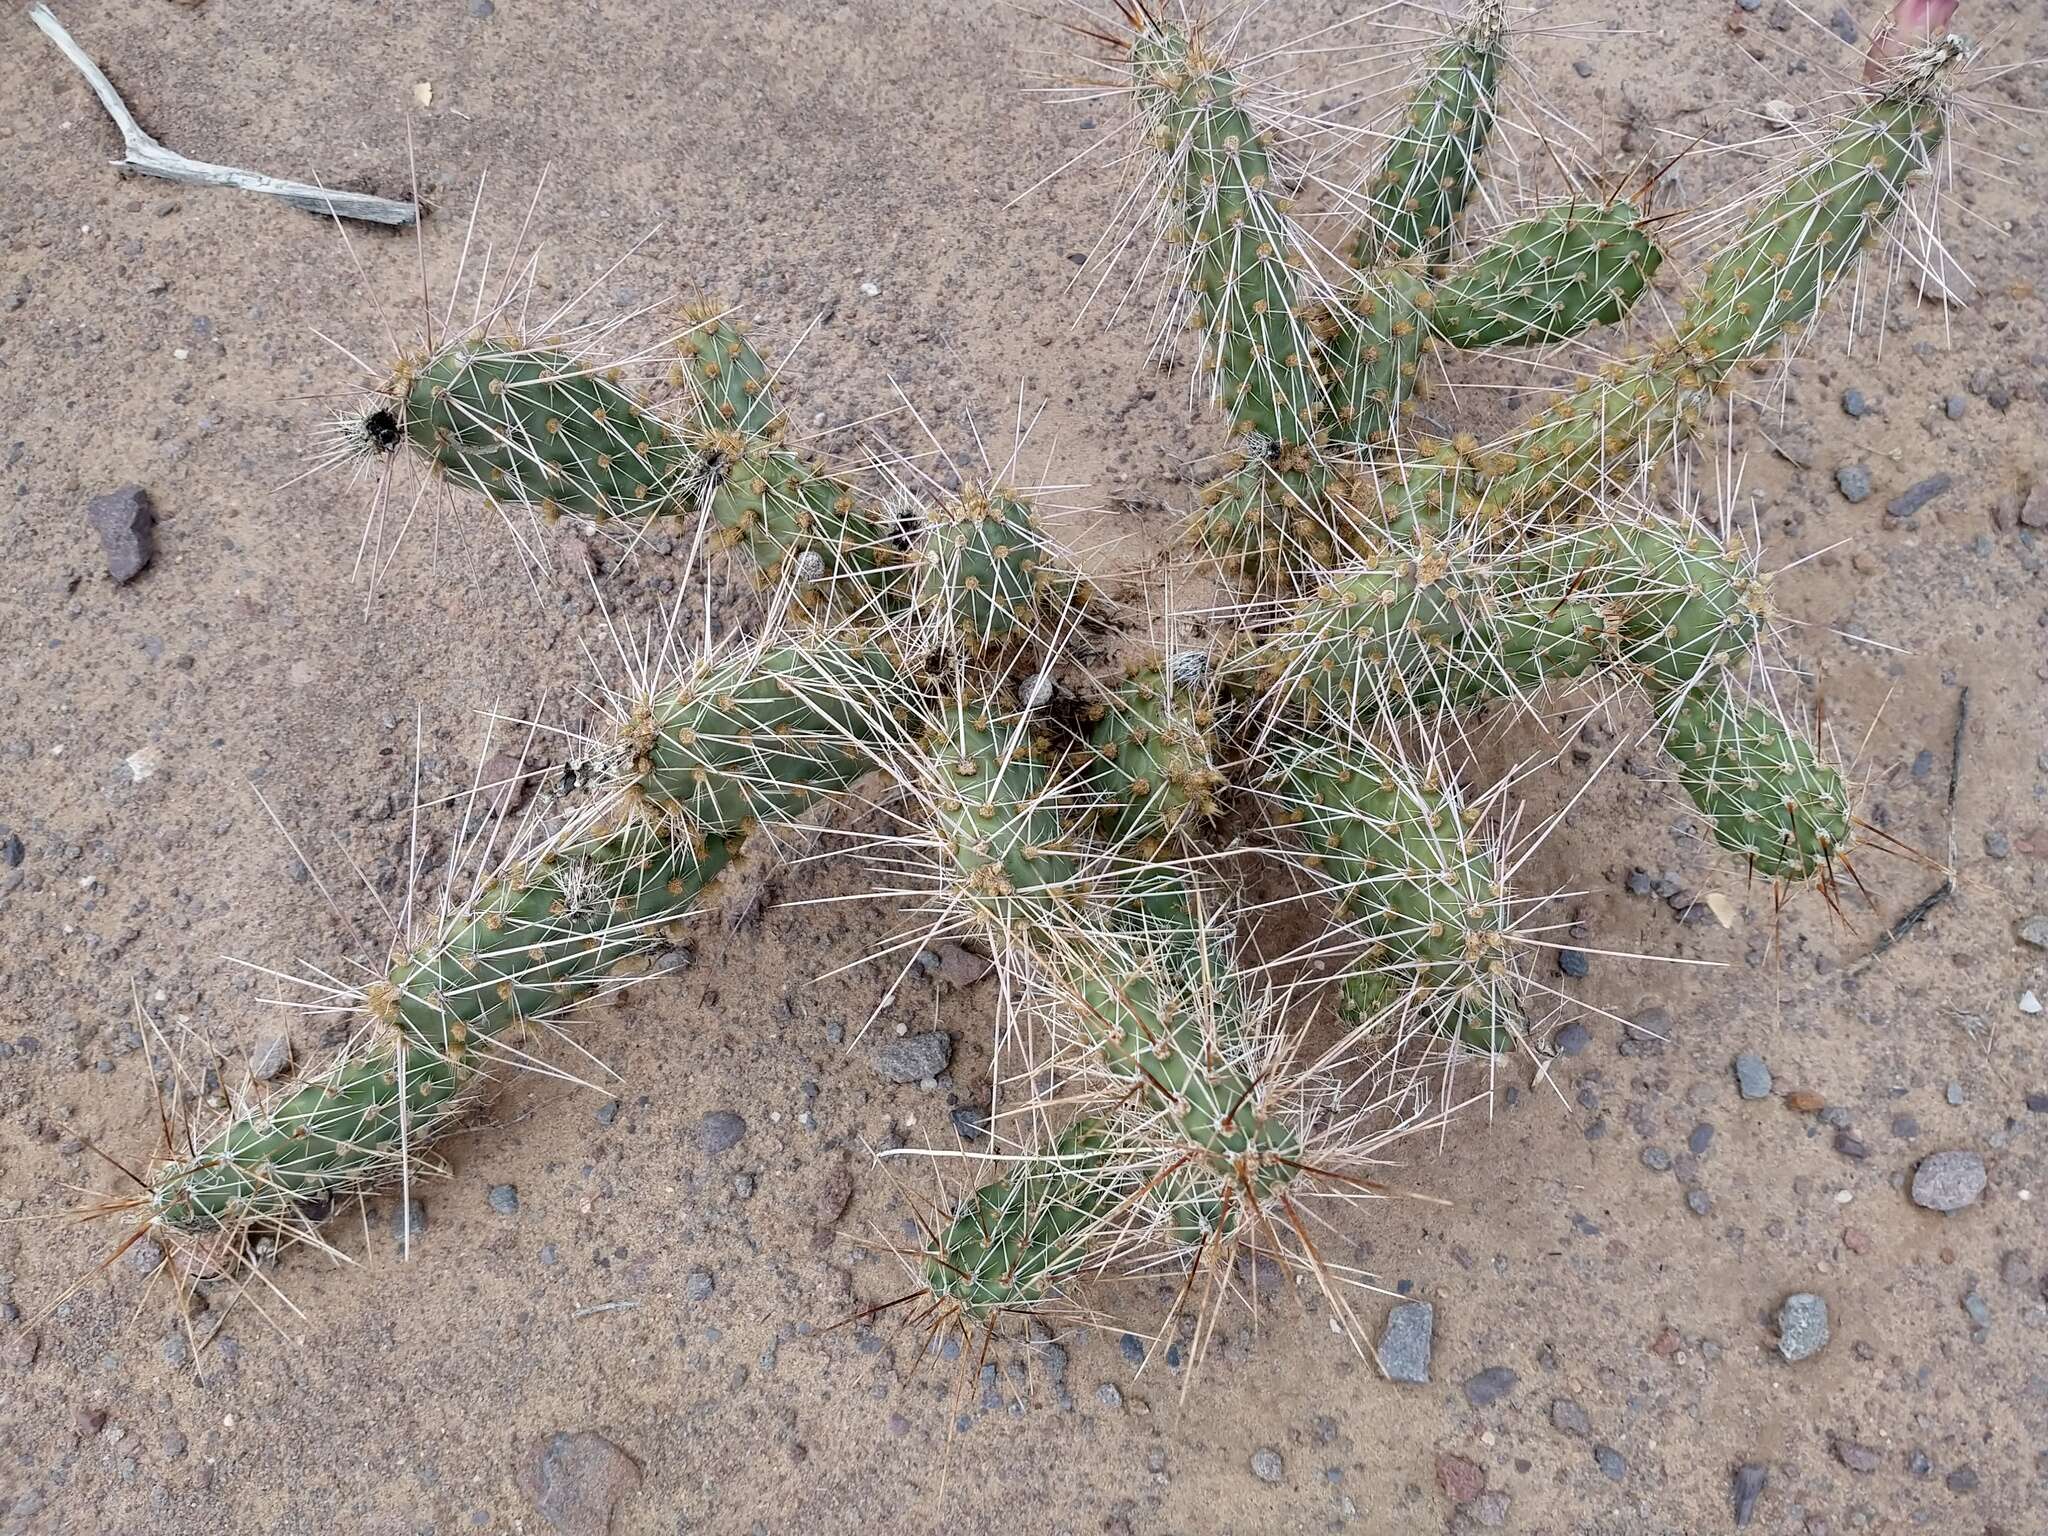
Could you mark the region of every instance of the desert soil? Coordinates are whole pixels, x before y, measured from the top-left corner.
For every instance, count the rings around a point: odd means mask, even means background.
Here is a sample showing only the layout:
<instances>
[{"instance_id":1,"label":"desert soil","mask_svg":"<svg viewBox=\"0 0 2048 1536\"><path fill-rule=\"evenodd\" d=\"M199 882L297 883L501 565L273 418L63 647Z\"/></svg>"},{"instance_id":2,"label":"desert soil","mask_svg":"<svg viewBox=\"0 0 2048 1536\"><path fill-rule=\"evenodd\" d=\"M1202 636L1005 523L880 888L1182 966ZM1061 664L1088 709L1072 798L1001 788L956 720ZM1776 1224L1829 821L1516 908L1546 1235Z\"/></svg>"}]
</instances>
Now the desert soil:
<instances>
[{"instance_id":1,"label":"desert soil","mask_svg":"<svg viewBox=\"0 0 2048 1536\"><path fill-rule=\"evenodd\" d=\"M1809 894L1784 910L1701 843L1625 702L1578 738L1519 726L1501 752L1558 757L1531 781L1532 816L1560 808L1614 745L1622 751L1520 876L1583 926L1584 977L1534 962L1562 1003L1542 1061L1503 1062L1492 1097L1392 1176L1415 1196L1346 1212L1347 1258L1436 1309L1430 1383L1392 1385L1347 1345L1313 1290L1284 1282L1224 1314L1207 1360L1131 1354L1166 1316L1170 1280L1098 1286L1092 1322L937 1361L889 1324L828 1327L905 1287L888 1247L932 1198L927 1168L870 1156L896 1140L962 1150L950 1111L986 1102L995 986L912 977L859 1045L889 973L844 966L894 928L873 904L795 905L862 886L844 860L807 868L751 928L699 927L693 966L594 1012L580 1038L615 1081L608 1093L521 1079L426 1178L408 1263L388 1195L329 1225L344 1265L294 1251L240 1302L201 1313L196 1372L169 1288L66 1209L150 1157L158 1126L137 1007L235 1079L267 1028L317 1060L333 1020L265 1007L281 986L228 956L279 968L377 958L406 863L417 719L427 799L471 782L485 712L572 711L607 610L646 615L673 582L673 554L585 562L566 527L537 580L474 508L424 513L367 600L356 566L365 490L340 475L279 488L351 366L312 331L381 357L380 311L419 325L413 240L356 228L367 292L332 225L254 197L123 177L109 122L17 8L0 39L0 1216L0 1532L1358 1531L1691 1532L1730 1530L1738 1468L1764 1469L1752 1528L1772 1532L2042 1532L2048 1499L2048 1055L2027 989L2048 993L2048 954L2020 931L2048 906L2046 480L2042 69L1989 79L1941 230L1977 284L1970 307L1923 301L1909 275L1871 269L1857 335L1838 305L1777 393L1738 407L1745 515L1754 507L1804 678L1868 778L1867 817L1956 869L1955 893L1885 955L1858 963L1939 874L1873 851L1837 917ZM454 271L470 196L488 172L484 224L504 248L544 166L542 293L621 312L690 290L736 298L774 348L813 328L784 375L800 423L867 421L907 398L955 452L1043 405L1035 441L1083 514L1064 529L1097 571L1134 571L1170 547L1216 430L1132 325L1077 318L1076 265L1114 215L1119 183L1107 168L1040 181L1116 127L1115 111L1033 97L1031 73L1076 40L1023 10L952 1L389 5L65 0L58 12L160 139L190 154L404 196L410 113L434 292ZM1787 4L1557 0L1520 86L1584 126L1586 159L1613 172L1702 143L1679 172L1687 204L1740 195L1754 165L1713 145L1791 142L1769 119L1841 88L1857 50ZM149 568L117 586L86 516L87 499L135 483L160 515ZM2036 0L1969 0L1963 17L2006 67L2048 55ZM1982 1196L1945 1216L1909 1198L1921 1160L1946 1150L1983 1160ZM955 1047L935 1086L885 1081L870 1045L940 1029ZM1363 122L1355 56L1302 59L1305 107ZM1780 1357L1773 1314L1795 1292L1825 1298L1832 1340L1798 1364ZM1291 0L1252 21L1257 39L1304 36L1349 8ZM1521 390L1561 375L1503 361L1459 374ZM1736 1055L1767 1063L1770 1096L1740 1096ZM429 815L424 870L438 881L449 826ZM741 623L751 599L723 572L715 610ZM926 446L900 410L875 429L903 450ZM1915 514L1886 507L1934 475L1948 484ZM1481 424L1506 411L1499 391L1459 400ZM1375 1336L1394 1299L1359 1299ZM713 1154L718 1113L746 1130Z\"/></svg>"}]
</instances>

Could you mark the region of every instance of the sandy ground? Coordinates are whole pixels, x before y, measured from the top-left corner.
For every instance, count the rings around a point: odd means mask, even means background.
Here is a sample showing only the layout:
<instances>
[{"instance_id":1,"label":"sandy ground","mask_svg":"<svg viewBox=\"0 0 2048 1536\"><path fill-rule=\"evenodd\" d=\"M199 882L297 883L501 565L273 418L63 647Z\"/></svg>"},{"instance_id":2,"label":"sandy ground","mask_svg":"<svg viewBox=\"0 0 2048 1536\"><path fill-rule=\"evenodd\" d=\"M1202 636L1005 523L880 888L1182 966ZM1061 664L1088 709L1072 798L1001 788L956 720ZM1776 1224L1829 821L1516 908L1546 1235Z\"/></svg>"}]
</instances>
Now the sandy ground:
<instances>
[{"instance_id":1,"label":"sandy ground","mask_svg":"<svg viewBox=\"0 0 2048 1536\"><path fill-rule=\"evenodd\" d=\"M1889 315L1848 354L1840 315L1795 368L1784 417L1743 421L1763 530L1798 632L1797 650L1871 779L1867 813L1919 848L1944 848L1949 749L1965 687L1955 897L1875 964L1854 963L1935 877L1873 857L1844 923L1808 899L1776 920L1650 777L1610 770L1523 875L1530 888L1568 888L1589 948L1715 963L1716 969L1593 956L1587 978L1559 981L1584 1026L1549 1065L1504 1068L1495 1104L1401 1175L1421 1195L1350 1217L1357 1260L1437 1306L1433 1384L1394 1387L1354 1357L1313 1295L1228 1313L1203 1370L1131 1364L1119 1337L1164 1315L1156 1282L1100 1291L1101 1328L996 1343L992 1388L885 1329L820 1330L903 1286L883 1251L929 1188L868 1158L891 1134L955 1145L947 1110L985 1097L992 988L908 983L877 1029L948 1029L959 1046L938 1090L891 1086L845 1043L885 986L874 968L815 983L888 930L873 908L777 906L737 938L705 926L692 970L598 1012L584 1034L619 1096L514 1082L423 1191L427 1223L401 1263L389 1197L333 1224L346 1268L298 1253L222 1324L195 1376L168 1295L122 1261L38 1318L118 1235L61 1221L74 1189L119 1180L83 1143L144 1160L156 1124L135 1001L241 1064L274 989L224 955L287 967L376 949L377 909L348 868L397 888L418 709L428 797L469 782L487 707L527 713L566 697L603 634L566 532L537 594L498 532L467 513L414 530L365 618L358 490L329 479L276 492L344 364L309 332L379 349L378 306L418 315L413 244L358 230L369 300L331 226L249 197L122 178L106 164L116 139L83 87L16 12L0 24L0 849L0 1041L1 1213L0 1458L0 1532L317 1532L890 1530L1653 1533L1728 1530L1733 1469L1767 1467L1758 1531L2041 1532L2048 1495L2047 1050L2017 999L2048 970L2017 928L2048 905L2048 745L2040 547L2014 514L2048 469L2043 270L2041 73L1985 88L2007 112L1951 201L1947 231L1982 300L1949 312L1874 274ZM1145 358L1141 328L1073 327L1075 263L1112 214L1113 179L1077 174L1010 203L1109 128L1022 89L1054 30L1022 13L961 3L261 5L67 0L59 12L161 139L189 153L403 195L411 107L437 285L453 268L467 196L484 172L501 240L546 163L544 283L566 297L653 224L662 230L596 288L600 312L690 287L741 296L771 342L817 327L787 374L800 421L868 418L905 391L956 449L969 409L1003 438L1020 392L1093 518L1069 526L1099 567L1132 565L1168 542L1214 429ZM1631 26L1532 44L1529 77L1588 131L1596 165L1626 166L1625 123L1649 146L1755 137L1762 102L1813 100L1852 51L1788 11L1559 0L1549 20ZM153 566L116 588L84 519L86 498L131 482L151 490L162 518ZM1979 1153L1990 1187L1952 1217L1916 1208L1903 1189L1920 1158L1946 1148ZM1776 1356L1770 1313L1801 1289L1827 1298L1833 1342L1797 1366ZM2038 5L1970 4L2003 64L2048 54ZM1732 930L1626 888L1635 869L1735 903ZM603 574L608 606L648 612L670 566L655 553ZM1276 4L1258 34L1275 41L1333 21L1343 6ZM1744 1102L1729 1067L1739 1050L1767 1060L1780 1096ZM1740 188L1742 164L1721 157L1687 171L1695 199ZM743 1140L707 1158L696 1128L716 1110L745 1117ZM1568 750L1531 796L1555 808L1586 771ZM1909 521L1884 505L1937 472L1953 486ZM1516 1379L1486 1407L1467 1379L1499 1366ZM1869 500L1837 493L1843 465L1868 467ZM301 1061L321 1049L317 1019L292 1022ZM805 888L856 890L842 866Z\"/></svg>"}]
</instances>

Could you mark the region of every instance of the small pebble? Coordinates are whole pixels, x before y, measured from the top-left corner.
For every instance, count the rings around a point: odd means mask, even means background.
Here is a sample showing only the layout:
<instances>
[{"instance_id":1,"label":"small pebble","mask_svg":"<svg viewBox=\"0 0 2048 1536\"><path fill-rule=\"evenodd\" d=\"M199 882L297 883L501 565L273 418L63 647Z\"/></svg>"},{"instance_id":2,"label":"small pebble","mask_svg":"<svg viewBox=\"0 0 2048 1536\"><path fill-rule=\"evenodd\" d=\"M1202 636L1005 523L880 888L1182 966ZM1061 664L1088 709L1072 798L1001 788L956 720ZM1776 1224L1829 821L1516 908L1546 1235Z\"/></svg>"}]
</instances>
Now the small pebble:
<instances>
[{"instance_id":1,"label":"small pebble","mask_svg":"<svg viewBox=\"0 0 2048 1536\"><path fill-rule=\"evenodd\" d=\"M1836 484L1841 495L1852 504L1859 504L1868 498L1872 490L1872 482L1869 468L1860 464L1839 466L1835 472Z\"/></svg>"},{"instance_id":2,"label":"small pebble","mask_svg":"<svg viewBox=\"0 0 2048 1536\"><path fill-rule=\"evenodd\" d=\"M1741 1097L1746 1100L1761 1100L1770 1097L1772 1086L1771 1073L1762 1058L1752 1053L1742 1053L1735 1058L1734 1069Z\"/></svg>"},{"instance_id":3,"label":"small pebble","mask_svg":"<svg viewBox=\"0 0 2048 1536\"><path fill-rule=\"evenodd\" d=\"M1574 979L1584 979L1589 973L1590 968L1588 958L1583 952L1568 948L1563 948L1558 951L1557 962L1560 973L1566 977Z\"/></svg>"},{"instance_id":4,"label":"small pebble","mask_svg":"<svg viewBox=\"0 0 2048 1536\"><path fill-rule=\"evenodd\" d=\"M259 1033L251 1049L249 1060L249 1071L253 1080L261 1082L272 1081L282 1074L291 1060L291 1042L288 1034L277 1028L268 1028Z\"/></svg>"},{"instance_id":5,"label":"small pebble","mask_svg":"<svg viewBox=\"0 0 2048 1536\"><path fill-rule=\"evenodd\" d=\"M1983 835L1983 844L1986 855L1994 859L2005 859L2010 857L2012 846L2009 834L1995 829L1986 831Z\"/></svg>"},{"instance_id":6,"label":"small pebble","mask_svg":"<svg viewBox=\"0 0 2048 1536\"><path fill-rule=\"evenodd\" d=\"M1703 1156L1711 1145L1715 1135L1715 1126L1706 1122L1701 1122L1693 1127L1688 1137L1688 1150L1696 1157Z\"/></svg>"},{"instance_id":7,"label":"small pebble","mask_svg":"<svg viewBox=\"0 0 2048 1536\"><path fill-rule=\"evenodd\" d=\"M109 575L118 586L131 581L149 565L154 554L155 511L148 491L132 485L89 499L86 511L87 522L98 536Z\"/></svg>"},{"instance_id":8,"label":"small pebble","mask_svg":"<svg viewBox=\"0 0 2048 1536\"><path fill-rule=\"evenodd\" d=\"M1976 1491L1979 1485L1979 1477L1973 1467L1965 1465L1951 1471L1944 1480L1946 1486L1952 1493L1965 1494Z\"/></svg>"},{"instance_id":9,"label":"small pebble","mask_svg":"<svg viewBox=\"0 0 2048 1536\"><path fill-rule=\"evenodd\" d=\"M1689 1210L1696 1216L1705 1217L1711 1214L1713 1208L1711 1198L1702 1190L1695 1188L1687 1191L1686 1203Z\"/></svg>"},{"instance_id":10,"label":"small pebble","mask_svg":"<svg viewBox=\"0 0 2048 1536\"><path fill-rule=\"evenodd\" d=\"M1462 1393L1473 1408L1485 1408L1493 1405L1514 1389L1519 1380L1518 1375L1508 1367L1496 1365L1488 1367L1468 1378L1462 1384Z\"/></svg>"},{"instance_id":11,"label":"small pebble","mask_svg":"<svg viewBox=\"0 0 2048 1536\"><path fill-rule=\"evenodd\" d=\"M1672 1164L1672 1158L1668 1151L1656 1146L1643 1148L1639 1155L1641 1163L1645 1168L1655 1172L1668 1171Z\"/></svg>"},{"instance_id":12,"label":"small pebble","mask_svg":"<svg viewBox=\"0 0 2048 1536\"><path fill-rule=\"evenodd\" d=\"M1964 1296L1961 1303L1963 1309L1977 1328L1988 1328L1992 1320L1988 1303L1981 1294L1973 1290Z\"/></svg>"},{"instance_id":13,"label":"small pebble","mask_svg":"<svg viewBox=\"0 0 2048 1536\"><path fill-rule=\"evenodd\" d=\"M953 1048L951 1036L944 1031L931 1031L888 1039L873 1051L870 1059L875 1071L888 1081L900 1084L912 1084L935 1078L945 1071L950 1061Z\"/></svg>"},{"instance_id":14,"label":"small pebble","mask_svg":"<svg viewBox=\"0 0 2048 1536\"><path fill-rule=\"evenodd\" d=\"M706 1114L700 1121L696 1129L695 1138L698 1151L706 1156L716 1156L735 1146L747 1132L747 1122L736 1113L721 1110Z\"/></svg>"},{"instance_id":15,"label":"small pebble","mask_svg":"<svg viewBox=\"0 0 2048 1536\"><path fill-rule=\"evenodd\" d=\"M1589 1418L1582 1406L1573 1398L1560 1396L1552 1400L1550 1415L1553 1426L1561 1432L1580 1437L1590 1437L1591 1427Z\"/></svg>"},{"instance_id":16,"label":"small pebble","mask_svg":"<svg viewBox=\"0 0 2048 1536\"><path fill-rule=\"evenodd\" d=\"M1593 1447L1593 1456L1600 1470L1612 1481L1619 1482L1625 1480L1627 1469L1626 1460L1619 1451L1610 1446L1602 1444Z\"/></svg>"},{"instance_id":17,"label":"small pebble","mask_svg":"<svg viewBox=\"0 0 2048 1536\"><path fill-rule=\"evenodd\" d=\"M1853 1473L1866 1474L1876 1472L1882 1463L1881 1454L1873 1448L1856 1442L1838 1439L1834 1443L1834 1450L1838 1460Z\"/></svg>"},{"instance_id":18,"label":"small pebble","mask_svg":"<svg viewBox=\"0 0 2048 1536\"><path fill-rule=\"evenodd\" d=\"M700 1302L710 1299L715 1290L715 1278L709 1271L693 1270L686 1274L684 1289L685 1299L691 1302Z\"/></svg>"},{"instance_id":19,"label":"small pebble","mask_svg":"<svg viewBox=\"0 0 2048 1536\"><path fill-rule=\"evenodd\" d=\"M1888 516L1902 519L1915 515L1929 503L1953 487L1953 477L1945 472L1920 479L1888 502L1885 509Z\"/></svg>"},{"instance_id":20,"label":"small pebble","mask_svg":"<svg viewBox=\"0 0 2048 1536\"><path fill-rule=\"evenodd\" d=\"M488 1193L488 1201L492 1209L500 1215L509 1216L517 1213L519 1209L519 1199L515 1184L499 1184L491 1187Z\"/></svg>"},{"instance_id":21,"label":"small pebble","mask_svg":"<svg viewBox=\"0 0 2048 1536\"><path fill-rule=\"evenodd\" d=\"M1779 1337L1778 1348L1782 1358L1795 1363L1810 1358L1824 1348L1830 1337L1828 1310L1825 1300L1814 1293L1795 1293L1785 1298L1775 1316Z\"/></svg>"},{"instance_id":22,"label":"small pebble","mask_svg":"<svg viewBox=\"0 0 2048 1536\"><path fill-rule=\"evenodd\" d=\"M1270 1448L1261 1448L1253 1454L1250 1460L1250 1468L1254 1476L1263 1483L1276 1484L1283 1480L1285 1474L1284 1461L1278 1452Z\"/></svg>"},{"instance_id":23,"label":"small pebble","mask_svg":"<svg viewBox=\"0 0 2048 1536\"><path fill-rule=\"evenodd\" d=\"M1975 1203L1987 1185L1988 1176L1981 1156L1970 1150L1950 1150L1934 1153L1921 1161L1914 1173L1910 1189L1910 1199L1920 1207L1945 1213L1963 1209Z\"/></svg>"},{"instance_id":24,"label":"small pebble","mask_svg":"<svg viewBox=\"0 0 2048 1536\"><path fill-rule=\"evenodd\" d=\"M1405 1302L1392 1307L1378 1344L1378 1358L1389 1381L1415 1384L1429 1383L1433 1344L1434 1308L1430 1302Z\"/></svg>"},{"instance_id":25,"label":"small pebble","mask_svg":"<svg viewBox=\"0 0 2048 1536\"><path fill-rule=\"evenodd\" d=\"M1943 408L1948 420L1961 420L1966 412L1966 399L1962 396L1953 394L1946 397Z\"/></svg>"},{"instance_id":26,"label":"small pebble","mask_svg":"<svg viewBox=\"0 0 2048 1536\"><path fill-rule=\"evenodd\" d=\"M2035 948L2048 950L2048 914L2031 916L2020 925L2019 934L2021 941ZM18 852L12 856L11 862L19 864ZM13 846L18 850L18 840Z\"/></svg>"},{"instance_id":27,"label":"small pebble","mask_svg":"<svg viewBox=\"0 0 2048 1536\"><path fill-rule=\"evenodd\" d=\"M1560 1056L1577 1057L1586 1050L1590 1042L1590 1034L1585 1025L1578 1021L1573 1021L1559 1030L1553 1041L1555 1052Z\"/></svg>"},{"instance_id":28,"label":"small pebble","mask_svg":"<svg viewBox=\"0 0 2048 1536\"><path fill-rule=\"evenodd\" d=\"M1853 418L1860 418L1869 412L1870 405L1866 397L1860 389L1852 387L1844 390L1841 396L1841 407L1845 413Z\"/></svg>"},{"instance_id":29,"label":"small pebble","mask_svg":"<svg viewBox=\"0 0 2048 1536\"><path fill-rule=\"evenodd\" d=\"M1756 1504L1768 1481L1767 1467L1750 1462L1737 1468L1732 1479L1732 1497L1734 1524L1736 1528L1746 1528L1752 1523Z\"/></svg>"},{"instance_id":30,"label":"small pebble","mask_svg":"<svg viewBox=\"0 0 2048 1536\"><path fill-rule=\"evenodd\" d=\"M416 1240L428 1230L427 1208L423 1199L415 1198L408 1201L403 1201L393 1212L391 1226L402 1251L408 1240Z\"/></svg>"}]
</instances>

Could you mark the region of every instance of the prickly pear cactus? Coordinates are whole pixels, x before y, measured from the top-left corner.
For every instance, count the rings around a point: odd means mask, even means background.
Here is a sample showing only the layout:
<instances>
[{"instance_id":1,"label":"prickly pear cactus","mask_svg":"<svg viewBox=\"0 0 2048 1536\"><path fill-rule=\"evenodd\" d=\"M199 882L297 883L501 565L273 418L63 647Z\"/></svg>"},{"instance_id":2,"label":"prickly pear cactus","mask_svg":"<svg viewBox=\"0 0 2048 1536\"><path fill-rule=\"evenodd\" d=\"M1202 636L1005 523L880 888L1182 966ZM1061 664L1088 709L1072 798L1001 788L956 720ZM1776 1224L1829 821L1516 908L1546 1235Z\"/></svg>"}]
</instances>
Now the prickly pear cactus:
<instances>
[{"instance_id":1,"label":"prickly pear cactus","mask_svg":"<svg viewBox=\"0 0 2048 1536\"><path fill-rule=\"evenodd\" d=\"M1825 746L1775 705L1764 663L1775 611L1756 557L1657 486L1655 472L1712 427L1741 369L1799 337L1945 145L1948 83L1969 50L1952 36L1908 39L1805 163L1776 177L1729 241L1696 267L1675 329L1494 437L1443 428L1431 382L1465 352L1576 343L1629 318L1668 264L1645 200L1573 192L1474 235L1512 42L1500 0L1484 0L1422 54L1333 251L1293 211L1312 147L1230 59L1239 31L1138 6L1100 33L1136 122L1168 292L1228 441L1190 529L1224 591L1179 650L1140 650L1133 618L1090 588L1029 495L992 481L931 502L907 465L873 483L794 442L772 369L730 313L693 307L670 343L667 398L643 394L588 334L431 336L401 356L345 437L351 453L389 454L500 513L672 527L734 560L762 591L759 632L694 649L670 640L600 690L608 717L587 758L561 770L581 799L541 806L473 896L433 915L352 999L360 1028L338 1057L168 1151L147 1179L146 1227L217 1269L252 1263L250 1237L304 1230L333 1196L405 1177L422 1150L591 998L623 984L758 836L858 798L891 881L921 876L921 924L970 932L992 949L1042 1131L936 1221L917 1263L923 1300L966 1327L1063 1301L1095 1272L1160 1261L1228 1287L1239 1256L1276 1251L1315 1277L1341 1326L1357 1334L1303 1202L1373 1198L1392 1142L1441 1121L1442 1083L1463 1061L1541 1049L1522 1008L1511 783L1477 788L1468 731L1512 728L1542 700L1603 701L1632 690L1716 843L1767 880L1830 892L1857 830L1845 776ZM1268 958L1239 919L1261 863L1321 895L1319 938L1300 954Z\"/></svg>"}]
</instances>

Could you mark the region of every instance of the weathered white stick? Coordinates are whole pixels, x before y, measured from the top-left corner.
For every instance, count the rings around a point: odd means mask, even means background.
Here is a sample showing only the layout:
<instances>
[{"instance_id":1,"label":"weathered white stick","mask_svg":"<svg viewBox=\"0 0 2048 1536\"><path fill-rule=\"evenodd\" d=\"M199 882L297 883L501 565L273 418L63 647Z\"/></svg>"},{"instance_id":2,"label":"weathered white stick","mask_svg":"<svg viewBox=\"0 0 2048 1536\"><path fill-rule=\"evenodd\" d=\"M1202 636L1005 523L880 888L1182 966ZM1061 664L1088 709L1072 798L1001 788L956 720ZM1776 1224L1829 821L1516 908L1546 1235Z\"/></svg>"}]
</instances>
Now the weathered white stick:
<instances>
[{"instance_id":1,"label":"weathered white stick","mask_svg":"<svg viewBox=\"0 0 2048 1536\"><path fill-rule=\"evenodd\" d=\"M28 15L90 83L100 101L121 132L125 148L124 158L118 162L142 173L188 184L228 186L277 198L315 213L398 226L411 226L418 218L418 205L273 177L265 174L187 158L167 148L141 128L103 72L74 41L41 0L29 7Z\"/></svg>"}]
</instances>

